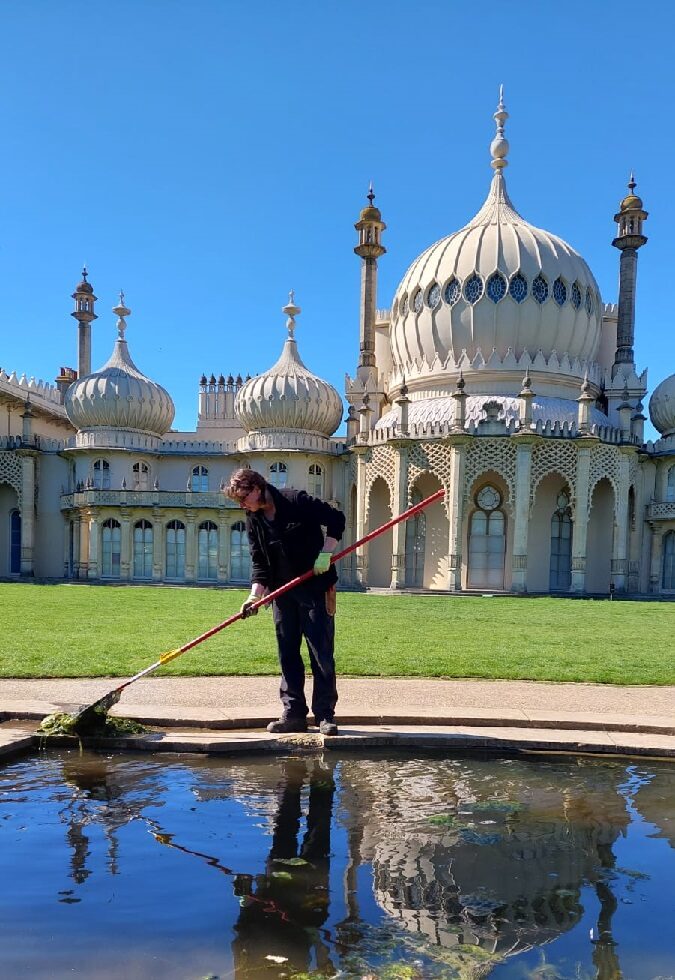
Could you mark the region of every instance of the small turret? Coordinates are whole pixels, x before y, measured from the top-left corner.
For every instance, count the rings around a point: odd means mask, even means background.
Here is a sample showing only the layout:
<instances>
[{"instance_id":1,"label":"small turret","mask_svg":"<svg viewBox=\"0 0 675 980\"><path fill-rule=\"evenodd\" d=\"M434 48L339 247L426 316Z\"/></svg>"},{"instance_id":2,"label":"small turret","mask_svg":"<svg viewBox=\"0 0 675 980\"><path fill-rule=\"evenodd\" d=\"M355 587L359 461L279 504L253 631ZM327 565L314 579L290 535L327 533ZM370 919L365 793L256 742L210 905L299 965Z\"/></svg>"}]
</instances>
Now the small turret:
<instances>
[{"instance_id":1,"label":"small turret","mask_svg":"<svg viewBox=\"0 0 675 980\"><path fill-rule=\"evenodd\" d=\"M612 368L612 378L615 378L621 364L634 365L634 355L635 301L637 273L637 250L647 242L647 238L642 234L643 223L649 215L643 208L643 202L634 192L636 183L632 172L628 183L629 193L621 202L618 213L613 217L617 224L617 236L611 244L621 251L620 263L617 344L614 364Z\"/></svg>"},{"instance_id":2,"label":"small turret","mask_svg":"<svg viewBox=\"0 0 675 980\"><path fill-rule=\"evenodd\" d=\"M82 271L82 280L78 283L72 296L75 302L75 308L71 314L78 322L78 377L83 377L91 374L91 322L97 318L95 311L95 303L97 298L94 294L92 285L87 280L88 273L85 265Z\"/></svg>"}]
</instances>

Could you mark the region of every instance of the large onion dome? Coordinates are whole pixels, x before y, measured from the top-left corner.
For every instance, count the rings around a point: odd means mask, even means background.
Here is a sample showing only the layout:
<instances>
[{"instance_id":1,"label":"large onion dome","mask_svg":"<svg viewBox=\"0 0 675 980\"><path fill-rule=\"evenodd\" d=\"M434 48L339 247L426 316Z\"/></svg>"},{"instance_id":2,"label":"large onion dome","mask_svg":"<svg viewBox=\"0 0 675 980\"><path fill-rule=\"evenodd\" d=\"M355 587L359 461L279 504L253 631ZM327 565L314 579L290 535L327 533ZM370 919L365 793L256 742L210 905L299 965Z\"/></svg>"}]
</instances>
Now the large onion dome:
<instances>
[{"instance_id":1,"label":"large onion dome","mask_svg":"<svg viewBox=\"0 0 675 980\"><path fill-rule=\"evenodd\" d=\"M515 209L507 193L503 171L507 164L508 143L503 134L507 116L501 92L496 113L497 134L491 145L494 175L487 199L477 214L465 227L432 245L413 262L398 287L392 308L391 337L394 377L404 377L414 391L416 378L434 376L438 381L443 372L453 371L460 360L465 376L475 360L481 369L487 361L496 370L505 358L510 365L524 356L546 362L555 353L550 371L558 375L563 358L570 366L564 374L582 377L597 355L601 331L602 306L597 284L585 260L561 238L528 223ZM514 383L522 377L522 361L514 375Z\"/></svg>"},{"instance_id":2,"label":"large onion dome","mask_svg":"<svg viewBox=\"0 0 675 980\"><path fill-rule=\"evenodd\" d=\"M125 319L131 312L124 304L124 294L120 293L120 304L112 310L118 317L118 336L111 357L101 369L77 380L68 389L65 396L65 406L69 419L78 430L77 446L113 446L153 448L171 426L175 412L171 397L164 388L141 373L132 361L124 335L127 326Z\"/></svg>"},{"instance_id":3,"label":"large onion dome","mask_svg":"<svg viewBox=\"0 0 675 980\"><path fill-rule=\"evenodd\" d=\"M663 437L675 436L675 373L661 382L653 392L649 402L649 413L652 424Z\"/></svg>"},{"instance_id":4,"label":"large onion dome","mask_svg":"<svg viewBox=\"0 0 675 980\"><path fill-rule=\"evenodd\" d=\"M310 371L300 357L294 336L295 318L301 311L296 305L291 291L289 303L282 310L287 316L288 336L279 359L269 370L245 382L239 390L235 400L235 413L247 433L286 430L299 430L324 438L331 436L340 424L342 413L342 401L336 389Z\"/></svg>"}]
</instances>

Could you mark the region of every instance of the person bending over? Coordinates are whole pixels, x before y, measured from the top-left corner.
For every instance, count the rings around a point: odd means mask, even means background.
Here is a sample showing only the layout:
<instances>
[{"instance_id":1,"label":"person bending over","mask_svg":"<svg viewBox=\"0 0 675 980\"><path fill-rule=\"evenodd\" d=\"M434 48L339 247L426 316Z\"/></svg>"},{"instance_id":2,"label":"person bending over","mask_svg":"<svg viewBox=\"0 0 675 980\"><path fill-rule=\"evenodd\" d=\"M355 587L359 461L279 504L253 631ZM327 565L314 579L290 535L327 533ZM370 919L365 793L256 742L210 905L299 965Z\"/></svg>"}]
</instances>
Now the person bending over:
<instances>
[{"instance_id":1,"label":"person bending over","mask_svg":"<svg viewBox=\"0 0 675 980\"><path fill-rule=\"evenodd\" d=\"M338 729L334 719L338 699L334 658L334 628L336 568L329 561L345 529L345 516L340 510L302 490L287 489L279 490L267 482L261 474L251 469L240 469L234 473L226 490L227 495L246 511L246 522L251 561L251 593L240 608L243 618L258 611L251 608L255 602L299 575L313 569L314 577L290 590L272 603L281 673L280 693L283 709L281 717L266 727L272 733L303 732L307 730L308 708L304 692L305 670L301 652L302 637L306 638L313 677L312 710L316 724L324 736L338 735Z\"/></svg>"}]
</instances>

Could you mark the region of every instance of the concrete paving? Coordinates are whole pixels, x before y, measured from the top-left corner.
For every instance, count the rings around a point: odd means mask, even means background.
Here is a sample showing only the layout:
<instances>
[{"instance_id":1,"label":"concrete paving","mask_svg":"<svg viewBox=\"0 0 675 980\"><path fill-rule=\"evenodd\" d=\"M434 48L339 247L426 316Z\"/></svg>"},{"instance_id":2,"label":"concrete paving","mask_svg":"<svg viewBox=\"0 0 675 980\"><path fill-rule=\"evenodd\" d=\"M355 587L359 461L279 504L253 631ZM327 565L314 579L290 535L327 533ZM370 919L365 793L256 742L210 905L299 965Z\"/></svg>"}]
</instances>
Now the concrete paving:
<instances>
[{"instance_id":1,"label":"concrete paving","mask_svg":"<svg viewBox=\"0 0 675 980\"><path fill-rule=\"evenodd\" d=\"M264 732L266 722L280 714L277 677L146 678L127 688L111 714L134 718L158 729L150 734L115 740L118 747L159 751L241 752L252 751L316 751L392 746L427 746L498 751L556 751L643 755L675 758L675 687L618 687L605 685L471 680L340 678L338 714L341 736L325 739L312 729L307 735L276 737ZM93 702L121 682L108 679L0 679L0 755L29 750L34 744L35 722L50 713Z\"/></svg>"}]
</instances>

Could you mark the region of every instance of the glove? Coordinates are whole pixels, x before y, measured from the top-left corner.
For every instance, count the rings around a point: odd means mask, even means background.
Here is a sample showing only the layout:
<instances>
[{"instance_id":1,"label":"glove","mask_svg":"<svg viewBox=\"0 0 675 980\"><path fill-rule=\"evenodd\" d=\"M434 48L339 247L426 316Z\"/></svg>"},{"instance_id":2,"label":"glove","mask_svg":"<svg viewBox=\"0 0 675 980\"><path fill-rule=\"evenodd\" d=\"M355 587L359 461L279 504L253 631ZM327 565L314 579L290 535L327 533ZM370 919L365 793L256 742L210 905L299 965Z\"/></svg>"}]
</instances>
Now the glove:
<instances>
[{"instance_id":1,"label":"glove","mask_svg":"<svg viewBox=\"0 0 675 980\"><path fill-rule=\"evenodd\" d=\"M262 598L262 596L258 596L253 593L251 593L241 606L240 611L242 618L245 619L258 613L258 608L253 608L254 604Z\"/></svg>"},{"instance_id":2,"label":"glove","mask_svg":"<svg viewBox=\"0 0 675 980\"><path fill-rule=\"evenodd\" d=\"M330 567L332 556L330 552L321 551L316 559L313 568L314 575L319 575L327 572Z\"/></svg>"}]
</instances>

